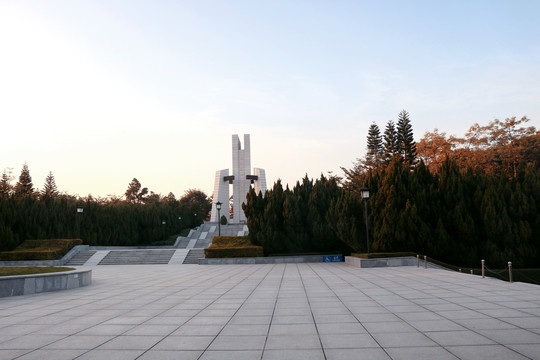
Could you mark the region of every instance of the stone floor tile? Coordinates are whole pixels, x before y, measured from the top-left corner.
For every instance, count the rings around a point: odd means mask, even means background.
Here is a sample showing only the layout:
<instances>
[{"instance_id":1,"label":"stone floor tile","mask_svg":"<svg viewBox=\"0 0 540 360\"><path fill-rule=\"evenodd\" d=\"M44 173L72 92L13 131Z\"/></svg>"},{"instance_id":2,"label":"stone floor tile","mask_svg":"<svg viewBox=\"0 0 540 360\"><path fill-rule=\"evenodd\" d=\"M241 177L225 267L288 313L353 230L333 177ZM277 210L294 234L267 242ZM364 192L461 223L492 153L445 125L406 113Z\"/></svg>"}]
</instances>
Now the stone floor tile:
<instances>
[{"instance_id":1,"label":"stone floor tile","mask_svg":"<svg viewBox=\"0 0 540 360\"><path fill-rule=\"evenodd\" d=\"M221 350L217 350L213 351L209 350L203 353L199 360L261 360L262 350L241 350L243 351L231 350L227 351Z\"/></svg>"},{"instance_id":2,"label":"stone floor tile","mask_svg":"<svg viewBox=\"0 0 540 360\"><path fill-rule=\"evenodd\" d=\"M313 317L310 315L293 315L289 316L274 316L272 319L272 324L305 324L314 323Z\"/></svg>"},{"instance_id":3,"label":"stone floor tile","mask_svg":"<svg viewBox=\"0 0 540 360\"><path fill-rule=\"evenodd\" d=\"M513 350L523 355L532 359L539 360L540 358L540 344L522 344L518 345L506 345Z\"/></svg>"},{"instance_id":4,"label":"stone floor tile","mask_svg":"<svg viewBox=\"0 0 540 360\"><path fill-rule=\"evenodd\" d=\"M157 343L163 339L163 336L153 336L149 335L139 336L123 335L116 337L105 343L96 348L102 350L108 349L113 350L144 350L153 347Z\"/></svg>"},{"instance_id":5,"label":"stone floor tile","mask_svg":"<svg viewBox=\"0 0 540 360\"><path fill-rule=\"evenodd\" d=\"M309 324L271 324L270 330L268 334L272 336L275 335L308 335L317 334L317 329L313 323Z\"/></svg>"},{"instance_id":6,"label":"stone floor tile","mask_svg":"<svg viewBox=\"0 0 540 360\"><path fill-rule=\"evenodd\" d=\"M400 347L420 347L437 346L437 344L427 337L421 333L417 332L413 332L409 333L380 333L372 334L375 339L383 348Z\"/></svg>"},{"instance_id":7,"label":"stone floor tile","mask_svg":"<svg viewBox=\"0 0 540 360\"><path fill-rule=\"evenodd\" d=\"M173 316L157 316L148 320L141 324L133 324L136 325L169 325L180 326L184 324L192 318L190 317L184 317L186 316L181 317Z\"/></svg>"},{"instance_id":8,"label":"stone floor tile","mask_svg":"<svg viewBox=\"0 0 540 360\"><path fill-rule=\"evenodd\" d=\"M391 356L392 360L421 360L425 359L434 360L460 360L443 347L398 347L396 348L389 348L385 349L387 353ZM476 358L478 360L481 358Z\"/></svg>"},{"instance_id":9,"label":"stone floor tile","mask_svg":"<svg viewBox=\"0 0 540 360\"><path fill-rule=\"evenodd\" d=\"M32 351L32 350L29 349L25 350L10 350L0 349L0 359L4 360L8 360L15 359L19 357Z\"/></svg>"},{"instance_id":10,"label":"stone floor tile","mask_svg":"<svg viewBox=\"0 0 540 360\"><path fill-rule=\"evenodd\" d=\"M357 321L364 322L397 322L402 321L400 318L403 313L399 317L389 312L387 313L363 313L357 314L359 313L354 313L355 318L357 318Z\"/></svg>"},{"instance_id":11,"label":"stone floor tile","mask_svg":"<svg viewBox=\"0 0 540 360\"><path fill-rule=\"evenodd\" d=\"M459 324L468 329L475 330L486 330L509 329L517 329L517 327L511 324L495 318L489 318L487 319L463 319L455 320L455 323Z\"/></svg>"},{"instance_id":12,"label":"stone floor tile","mask_svg":"<svg viewBox=\"0 0 540 360\"><path fill-rule=\"evenodd\" d=\"M214 336L174 336L172 335L165 338L154 346L152 349L159 350L205 350L208 346L214 339Z\"/></svg>"},{"instance_id":13,"label":"stone floor tile","mask_svg":"<svg viewBox=\"0 0 540 360\"><path fill-rule=\"evenodd\" d=\"M55 342L65 337L66 336L60 335L43 335L39 336L31 335L23 335L4 342L0 343L0 349L13 350L27 350L37 349L47 345Z\"/></svg>"},{"instance_id":14,"label":"stone floor tile","mask_svg":"<svg viewBox=\"0 0 540 360\"><path fill-rule=\"evenodd\" d=\"M450 320L442 319L444 320L415 321L409 321L409 324L417 330L422 332L443 331L452 331L467 330L466 328Z\"/></svg>"},{"instance_id":15,"label":"stone floor tile","mask_svg":"<svg viewBox=\"0 0 540 360\"><path fill-rule=\"evenodd\" d=\"M119 324L136 325L140 324L150 319L150 317L146 316L119 316L108 320L103 324Z\"/></svg>"},{"instance_id":16,"label":"stone floor tile","mask_svg":"<svg viewBox=\"0 0 540 360\"><path fill-rule=\"evenodd\" d=\"M75 335L67 337L50 344L43 349L85 349L89 350L97 347L113 338L115 336L98 336L79 335Z\"/></svg>"},{"instance_id":17,"label":"stone floor tile","mask_svg":"<svg viewBox=\"0 0 540 360\"><path fill-rule=\"evenodd\" d=\"M508 348L501 345L476 345L472 346L454 346L446 347L449 351L455 355L461 360L526 360L526 357Z\"/></svg>"},{"instance_id":18,"label":"stone floor tile","mask_svg":"<svg viewBox=\"0 0 540 360\"><path fill-rule=\"evenodd\" d=\"M268 336L265 347L265 350L294 349L321 349L321 344L318 335L311 334L313 335L274 335Z\"/></svg>"},{"instance_id":19,"label":"stone floor tile","mask_svg":"<svg viewBox=\"0 0 540 360\"><path fill-rule=\"evenodd\" d=\"M48 327L48 325L44 324L35 325L31 324L15 324L0 330L2 330L2 333L20 336L30 334L39 331Z\"/></svg>"},{"instance_id":20,"label":"stone floor tile","mask_svg":"<svg viewBox=\"0 0 540 360\"><path fill-rule=\"evenodd\" d=\"M141 336L152 335L169 335L180 327L176 325L160 325L146 324L142 324L132 328L128 331L122 334L124 335L137 335Z\"/></svg>"},{"instance_id":21,"label":"stone floor tile","mask_svg":"<svg viewBox=\"0 0 540 360\"><path fill-rule=\"evenodd\" d=\"M424 334L440 345L444 346L455 345L455 346L462 345L474 345L491 344L495 344L493 341L483 336L468 330L463 331L445 331L425 332Z\"/></svg>"},{"instance_id":22,"label":"stone floor tile","mask_svg":"<svg viewBox=\"0 0 540 360\"><path fill-rule=\"evenodd\" d=\"M283 360L287 359L302 360L325 360L324 352L320 349L306 349L302 350L286 349L281 349L279 350L265 350L263 354L262 360Z\"/></svg>"},{"instance_id":23,"label":"stone floor tile","mask_svg":"<svg viewBox=\"0 0 540 360\"><path fill-rule=\"evenodd\" d=\"M505 321L503 322L509 323L521 328L530 329L540 329L540 317L520 317L516 318L501 318L500 320Z\"/></svg>"},{"instance_id":24,"label":"stone floor tile","mask_svg":"<svg viewBox=\"0 0 540 360\"><path fill-rule=\"evenodd\" d=\"M105 359L124 360L133 360L138 359L141 354L143 354L143 350L101 350L92 350L81 355L77 360L101 360Z\"/></svg>"},{"instance_id":25,"label":"stone floor tile","mask_svg":"<svg viewBox=\"0 0 540 360\"><path fill-rule=\"evenodd\" d=\"M139 360L198 360L203 352L202 350L194 351L170 350L156 350L150 349L136 359Z\"/></svg>"},{"instance_id":26,"label":"stone floor tile","mask_svg":"<svg viewBox=\"0 0 540 360\"><path fill-rule=\"evenodd\" d=\"M274 316L294 316L298 315L305 316L311 316L311 310L309 307L295 308L290 308L276 307L275 311L274 312Z\"/></svg>"},{"instance_id":27,"label":"stone floor tile","mask_svg":"<svg viewBox=\"0 0 540 360\"><path fill-rule=\"evenodd\" d=\"M325 323L316 325L318 333L321 334L358 334L367 332L363 325L357 322L358 323Z\"/></svg>"},{"instance_id":28,"label":"stone floor tile","mask_svg":"<svg viewBox=\"0 0 540 360\"><path fill-rule=\"evenodd\" d=\"M315 322L318 323L357 323L358 319L354 316L350 314L341 315L337 314L331 314L327 315L326 314L322 315L314 315Z\"/></svg>"},{"instance_id":29,"label":"stone floor tile","mask_svg":"<svg viewBox=\"0 0 540 360\"><path fill-rule=\"evenodd\" d=\"M540 343L540 335L523 329L505 329L503 330L478 330L479 333L490 339L498 343L506 345L511 344L535 344Z\"/></svg>"},{"instance_id":30,"label":"stone floor tile","mask_svg":"<svg viewBox=\"0 0 540 360\"><path fill-rule=\"evenodd\" d=\"M403 321L390 321L388 322L362 322L362 325L366 328L369 333L381 333L396 332L394 333L403 332L407 332L416 331L412 326Z\"/></svg>"},{"instance_id":31,"label":"stone floor tile","mask_svg":"<svg viewBox=\"0 0 540 360\"><path fill-rule=\"evenodd\" d=\"M45 359L64 360L71 360L76 358L88 350L47 350L39 349L34 351L33 351L22 356L17 358L19 360L41 360ZM1 355L0 353L0 359L5 359Z\"/></svg>"},{"instance_id":32,"label":"stone floor tile","mask_svg":"<svg viewBox=\"0 0 540 360\"><path fill-rule=\"evenodd\" d=\"M383 349L379 348L352 348L350 349L326 349L324 350L327 360L391 360L391 358L387 355Z\"/></svg>"},{"instance_id":33,"label":"stone floor tile","mask_svg":"<svg viewBox=\"0 0 540 360\"><path fill-rule=\"evenodd\" d=\"M362 348L379 348L379 346L372 336L368 334L320 334L320 339L325 350L326 349L331 349Z\"/></svg>"},{"instance_id":34,"label":"stone floor tile","mask_svg":"<svg viewBox=\"0 0 540 360\"><path fill-rule=\"evenodd\" d=\"M248 324L252 325L261 324L270 324L272 317L270 316L240 316L236 315L234 316L233 316L228 324L233 325Z\"/></svg>"},{"instance_id":35,"label":"stone floor tile","mask_svg":"<svg viewBox=\"0 0 540 360\"><path fill-rule=\"evenodd\" d=\"M96 325L88 328L78 333L78 335L120 335L125 333L136 326L134 325L124 325L120 324L116 325L116 324L107 325Z\"/></svg>"},{"instance_id":36,"label":"stone floor tile","mask_svg":"<svg viewBox=\"0 0 540 360\"><path fill-rule=\"evenodd\" d=\"M235 325L233 324L229 324L224 327L220 333L220 335L226 336L247 335L267 335L268 333L269 325L261 324L263 325L239 324Z\"/></svg>"},{"instance_id":37,"label":"stone floor tile","mask_svg":"<svg viewBox=\"0 0 540 360\"><path fill-rule=\"evenodd\" d=\"M266 336L228 336L218 335L208 348L208 350L263 350Z\"/></svg>"},{"instance_id":38,"label":"stone floor tile","mask_svg":"<svg viewBox=\"0 0 540 360\"><path fill-rule=\"evenodd\" d=\"M217 336L223 329L224 325L183 325L170 335L179 336L204 336L204 335L208 336L212 335Z\"/></svg>"}]
</instances>

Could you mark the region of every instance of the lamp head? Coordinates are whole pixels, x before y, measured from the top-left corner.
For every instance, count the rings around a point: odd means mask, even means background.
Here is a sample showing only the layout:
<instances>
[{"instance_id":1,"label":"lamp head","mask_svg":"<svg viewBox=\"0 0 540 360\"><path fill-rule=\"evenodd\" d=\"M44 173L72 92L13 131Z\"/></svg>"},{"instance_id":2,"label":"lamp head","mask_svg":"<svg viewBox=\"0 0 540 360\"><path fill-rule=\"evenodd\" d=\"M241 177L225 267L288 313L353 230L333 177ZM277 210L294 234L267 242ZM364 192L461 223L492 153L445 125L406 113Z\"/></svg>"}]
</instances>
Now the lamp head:
<instances>
[{"instance_id":1,"label":"lamp head","mask_svg":"<svg viewBox=\"0 0 540 360\"><path fill-rule=\"evenodd\" d=\"M362 198L364 199L368 199L370 195L370 189L365 187L361 189Z\"/></svg>"}]
</instances>

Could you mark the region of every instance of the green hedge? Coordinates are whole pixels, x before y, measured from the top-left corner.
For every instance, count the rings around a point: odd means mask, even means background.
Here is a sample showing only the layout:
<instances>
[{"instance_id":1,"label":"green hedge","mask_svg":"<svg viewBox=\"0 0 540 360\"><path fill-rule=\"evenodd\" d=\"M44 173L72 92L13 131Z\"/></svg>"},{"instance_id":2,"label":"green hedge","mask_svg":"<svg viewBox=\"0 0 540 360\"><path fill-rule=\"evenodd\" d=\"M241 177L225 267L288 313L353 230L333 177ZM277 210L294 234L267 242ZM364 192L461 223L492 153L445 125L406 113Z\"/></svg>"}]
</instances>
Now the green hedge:
<instances>
[{"instance_id":1,"label":"green hedge","mask_svg":"<svg viewBox=\"0 0 540 360\"><path fill-rule=\"evenodd\" d=\"M225 248L205 248L205 258L224 258L247 257L263 257L263 248L259 246L245 246L247 247Z\"/></svg>"},{"instance_id":2,"label":"green hedge","mask_svg":"<svg viewBox=\"0 0 540 360\"><path fill-rule=\"evenodd\" d=\"M52 239L50 240L27 240L20 245L13 251L0 252L0 261L13 261L36 260L56 260L61 258L75 246L78 245L82 245L83 241L80 239Z\"/></svg>"},{"instance_id":3,"label":"green hedge","mask_svg":"<svg viewBox=\"0 0 540 360\"><path fill-rule=\"evenodd\" d=\"M212 239L212 243L209 248L205 249L205 258L221 258L244 257L259 257L263 256L263 247L253 245L249 240L247 236L216 236Z\"/></svg>"},{"instance_id":4,"label":"green hedge","mask_svg":"<svg viewBox=\"0 0 540 360\"><path fill-rule=\"evenodd\" d=\"M253 246L253 245L247 236L213 236L212 243L210 247L225 247L229 248L234 247Z\"/></svg>"}]
</instances>

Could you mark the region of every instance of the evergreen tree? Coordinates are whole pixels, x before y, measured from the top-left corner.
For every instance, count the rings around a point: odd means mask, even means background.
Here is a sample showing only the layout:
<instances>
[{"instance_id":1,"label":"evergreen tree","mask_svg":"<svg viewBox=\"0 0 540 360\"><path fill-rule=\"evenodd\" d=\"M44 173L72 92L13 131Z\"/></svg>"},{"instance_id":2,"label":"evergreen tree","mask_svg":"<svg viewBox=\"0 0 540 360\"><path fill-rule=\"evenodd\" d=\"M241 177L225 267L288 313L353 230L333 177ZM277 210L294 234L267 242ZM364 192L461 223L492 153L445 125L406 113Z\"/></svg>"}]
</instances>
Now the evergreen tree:
<instances>
[{"instance_id":1,"label":"evergreen tree","mask_svg":"<svg viewBox=\"0 0 540 360\"><path fill-rule=\"evenodd\" d=\"M32 196L34 194L34 190L31 176L29 170L28 165L25 163L23 166L19 179L14 188L14 195L19 198L24 197Z\"/></svg>"},{"instance_id":2,"label":"evergreen tree","mask_svg":"<svg viewBox=\"0 0 540 360\"><path fill-rule=\"evenodd\" d=\"M409 115L407 111L404 110L399 113L398 117L397 132L397 152L402 158L405 163L409 165L413 165L416 159L416 143L415 143L411 124L409 119Z\"/></svg>"},{"instance_id":3,"label":"evergreen tree","mask_svg":"<svg viewBox=\"0 0 540 360\"><path fill-rule=\"evenodd\" d=\"M50 173L46 176L44 187L40 195L44 198L54 198L58 196L58 190L56 185L54 176L52 172L48 172Z\"/></svg>"},{"instance_id":4,"label":"evergreen tree","mask_svg":"<svg viewBox=\"0 0 540 360\"><path fill-rule=\"evenodd\" d=\"M383 154L383 149L382 140L379 128L374 122L369 128L367 139L367 152L365 164L368 168L376 168L380 164Z\"/></svg>"},{"instance_id":5,"label":"evergreen tree","mask_svg":"<svg viewBox=\"0 0 540 360\"><path fill-rule=\"evenodd\" d=\"M133 178L133 179L128 186L128 188L125 193L126 200L132 203L141 203L141 202L145 201L145 197L148 193L148 188L142 188L142 186L140 182L135 178Z\"/></svg>"},{"instance_id":6,"label":"evergreen tree","mask_svg":"<svg viewBox=\"0 0 540 360\"><path fill-rule=\"evenodd\" d=\"M13 190L13 186L11 184L12 177L11 175L11 171L9 170L4 170L4 171L0 180L0 197L7 197L11 195Z\"/></svg>"},{"instance_id":7,"label":"evergreen tree","mask_svg":"<svg viewBox=\"0 0 540 360\"><path fill-rule=\"evenodd\" d=\"M383 143L383 158L385 162L390 162L394 157L397 153L397 134L393 120L389 120L385 129L383 137L384 142Z\"/></svg>"}]
</instances>

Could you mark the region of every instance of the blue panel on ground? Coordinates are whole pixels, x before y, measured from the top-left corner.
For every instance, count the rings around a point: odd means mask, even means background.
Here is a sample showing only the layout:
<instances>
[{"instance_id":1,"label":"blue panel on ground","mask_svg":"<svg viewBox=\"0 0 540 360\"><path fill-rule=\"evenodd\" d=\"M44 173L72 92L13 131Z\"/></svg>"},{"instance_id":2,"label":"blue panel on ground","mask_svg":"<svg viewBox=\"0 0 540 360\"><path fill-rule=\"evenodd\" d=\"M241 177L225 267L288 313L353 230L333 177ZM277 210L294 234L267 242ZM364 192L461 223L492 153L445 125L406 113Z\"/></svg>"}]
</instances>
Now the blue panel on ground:
<instances>
[{"instance_id":1,"label":"blue panel on ground","mask_svg":"<svg viewBox=\"0 0 540 360\"><path fill-rule=\"evenodd\" d=\"M337 255L333 256L323 256L323 262L342 262L343 260L342 255Z\"/></svg>"}]
</instances>

